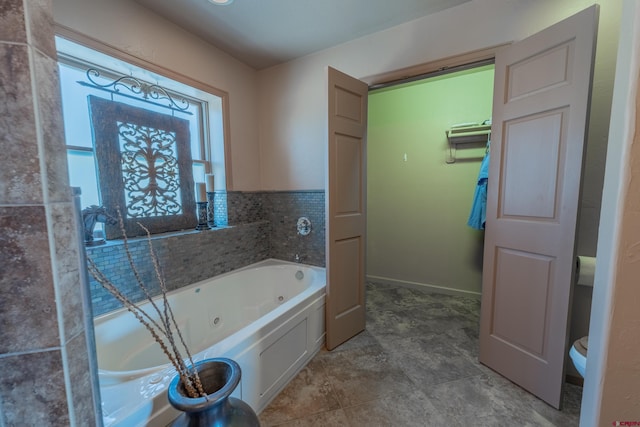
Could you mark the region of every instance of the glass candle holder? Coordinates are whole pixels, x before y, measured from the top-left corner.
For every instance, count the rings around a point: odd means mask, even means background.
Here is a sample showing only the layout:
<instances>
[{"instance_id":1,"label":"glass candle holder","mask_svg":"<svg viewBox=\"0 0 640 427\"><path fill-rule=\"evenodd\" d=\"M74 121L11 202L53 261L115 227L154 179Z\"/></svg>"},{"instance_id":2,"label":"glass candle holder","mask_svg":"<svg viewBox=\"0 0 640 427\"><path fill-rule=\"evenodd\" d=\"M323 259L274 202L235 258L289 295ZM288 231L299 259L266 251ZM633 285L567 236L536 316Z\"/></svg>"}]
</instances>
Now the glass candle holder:
<instances>
[{"instance_id":1,"label":"glass candle holder","mask_svg":"<svg viewBox=\"0 0 640 427\"><path fill-rule=\"evenodd\" d=\"M199 202L196 202L197 206L197 212L198 224L195 229L199 231L209 229L209 226L207 220L207 209L208 201Z\"/></svg>"}]
</instances>

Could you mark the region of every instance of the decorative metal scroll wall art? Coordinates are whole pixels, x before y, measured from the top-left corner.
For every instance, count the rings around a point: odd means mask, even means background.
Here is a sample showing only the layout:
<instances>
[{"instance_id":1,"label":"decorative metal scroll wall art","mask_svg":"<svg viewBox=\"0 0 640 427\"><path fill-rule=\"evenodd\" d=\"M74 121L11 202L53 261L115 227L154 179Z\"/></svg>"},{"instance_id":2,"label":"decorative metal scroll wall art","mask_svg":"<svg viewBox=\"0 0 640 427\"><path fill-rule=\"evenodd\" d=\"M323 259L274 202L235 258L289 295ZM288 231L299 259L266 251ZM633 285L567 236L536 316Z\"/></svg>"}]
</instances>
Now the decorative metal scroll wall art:
<instances>
[{"instance_id":1,"label":"decorative metal scroll wall art","mask_svg":"<svg viewBox=\"0 0 640 427\"><path fill-rule=\"evenodd\" d=\"M196 223L189 122L180 118L89 95L89 103L100 186L103 204L110 212L120 208L125 222L125 230L129 236L141 235L145 232L136 224L141 223L154 233L191 228ZM105 229L107 238L118 238L121 234L119 227L106 224Z\"/></svg>"},{"instance_id":2,"label":"decorative metal scroll wall art","mask_svg":"<svg viewBox=\"0 0 640 427\"><path fill-rule=\"evenodd\" d=\"M188 100L184 98L179 98L174 95L173 96L163 87L156 84L151 84L130 76L124 76L117 78L110 83L102 84L95 79L102 77L99 70L91 68L87 70L86 77L89 82L77 81L81 85L100 89L111 93L130 98L137 99L156 105L183 112L191 115L192 113L187 111L190 105ZM130 94L120 91L125 88Z\"/></svg>"},{"instance_id":3,"label":"decorative metal scroll wall art","mask_svg":"<svg viewBox=\"0 0 640 427\"><path fill-rule=\"evenodd\" d=\"M122 177L124 184L126 207L126 216L132 218L151 217L169 215L178 215L182 213L182 208L180 198L180 185L175 132L168 132L162 129L156 129L131 123L117 122L118 133L120 145Z\"/></svg>"}]
</instances>

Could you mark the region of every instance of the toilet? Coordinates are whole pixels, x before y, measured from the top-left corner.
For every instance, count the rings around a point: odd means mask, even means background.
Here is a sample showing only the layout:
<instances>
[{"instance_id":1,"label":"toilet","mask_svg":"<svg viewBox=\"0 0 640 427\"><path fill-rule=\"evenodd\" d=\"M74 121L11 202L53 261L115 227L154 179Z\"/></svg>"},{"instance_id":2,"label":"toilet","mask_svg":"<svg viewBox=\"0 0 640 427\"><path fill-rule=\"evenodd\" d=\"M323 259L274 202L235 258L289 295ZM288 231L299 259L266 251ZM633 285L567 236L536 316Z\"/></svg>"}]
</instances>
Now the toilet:
<instances>
[{"instance_id":1,"label":"toilet","mask_svg":"<svg viewBox=\"0 0 640 427\"><path fill-rule=\"evenodd\" d=\"M586 256L578 256L576 260L575 276L575 284L584 287L593 287L594 285L596 261L596 257ZM588 349L588 336L584 336L574 342L569 352L569 355L577 371L583 379L585 376L587 351Z\"/></svg>"},{"instance_id":2,"label":"toilet","mask_svg":"<svg viewBox=\"0 0 640 427\"><path fill-rule=\"evenodd\" d=\"M588 345L588 335L575 341L572 346L570 350L569 354L576 369L580 375L584 378L585 374L586 364L586 360Z\"/></svg>"}]
</instances>

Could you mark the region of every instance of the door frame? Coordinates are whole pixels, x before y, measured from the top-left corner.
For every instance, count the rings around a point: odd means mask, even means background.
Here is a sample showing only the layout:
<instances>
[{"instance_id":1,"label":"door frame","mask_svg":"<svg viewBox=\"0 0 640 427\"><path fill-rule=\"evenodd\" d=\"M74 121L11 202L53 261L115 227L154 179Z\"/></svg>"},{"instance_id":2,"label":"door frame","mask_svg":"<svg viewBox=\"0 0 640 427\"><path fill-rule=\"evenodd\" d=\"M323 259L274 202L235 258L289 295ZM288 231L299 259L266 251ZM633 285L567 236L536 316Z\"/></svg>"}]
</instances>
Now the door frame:
<instances>
[{"instance_id":1,"label":"door frame","mask_svg":"<svg viewBox=\"0 0 640 427\"><path fill-rule=\"evenodd\" d=\"M384 73L367 76L360 79L369 85L369 90L377 89L388 86L405 83L416 80L456 71L467 67L495 62L496 53L501 49L513 43L504 43L482 49L462 54L444 58L413 66L399 69Z\"/></svg>"}]
</instances>

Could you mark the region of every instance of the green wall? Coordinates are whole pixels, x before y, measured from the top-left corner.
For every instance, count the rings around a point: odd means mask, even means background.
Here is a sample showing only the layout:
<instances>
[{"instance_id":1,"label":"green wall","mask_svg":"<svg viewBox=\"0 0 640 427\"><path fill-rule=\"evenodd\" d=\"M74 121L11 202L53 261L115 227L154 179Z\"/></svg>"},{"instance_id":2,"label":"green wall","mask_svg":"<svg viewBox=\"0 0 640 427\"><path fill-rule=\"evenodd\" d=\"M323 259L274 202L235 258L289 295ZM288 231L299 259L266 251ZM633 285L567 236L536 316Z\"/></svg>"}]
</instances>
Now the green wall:
<instances>
[{"instance_id":1,"label":"green wall","mask_svg":"<svg viewBox=\"0 0 640 427\"><path fill-rule=\"evenodd\" d=\"M368 177L367 274L372 281L437 287L449 292L481 294L483 231L474 230L466 225L471 206L480 165L485 149L482 143L457 150L455 163L446 164L449 152L445 131L453 124L469 122L481 122L491 117L494 69L491 65L370 92L369 97L368 152Z\"/></svg>"}]
</instances>

